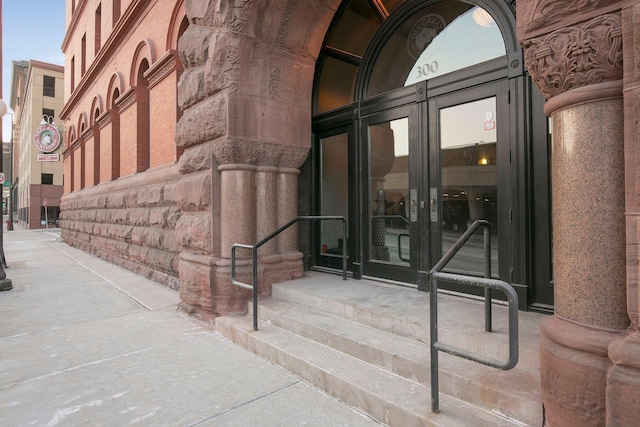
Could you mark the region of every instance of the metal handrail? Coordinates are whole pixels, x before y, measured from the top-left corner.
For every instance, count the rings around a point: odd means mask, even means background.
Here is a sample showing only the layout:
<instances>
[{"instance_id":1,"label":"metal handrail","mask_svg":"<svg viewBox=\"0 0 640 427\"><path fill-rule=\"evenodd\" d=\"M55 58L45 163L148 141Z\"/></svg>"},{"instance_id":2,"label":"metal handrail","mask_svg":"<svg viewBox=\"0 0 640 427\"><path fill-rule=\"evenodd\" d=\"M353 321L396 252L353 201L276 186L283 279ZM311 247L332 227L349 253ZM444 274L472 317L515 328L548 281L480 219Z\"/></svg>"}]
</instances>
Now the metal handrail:
<instances>
[{"instance_id":1,"label":"metal handrail","mask_svg":"<svg viewBox=\"0 0 640 427\"><path fill-rule=\"evenodd\" d=\"M438 357L438 352L441 351L492 367L504 370L512 369L518 363L518 296L513 287L507 282L491 278L490 237L490 226L487 220L476 220L462 235L429 272L430 280L430 337L431 359L431 384L432 400L431 408L432 412L439 412ZM508 360L504 362L491 358L484 358L461 349L438 342L438 330L437 283L439 279L475 286L479 286L485 288L485 328L486 332L491 332L491 289L497 289L503 291L507 297L508 303L508 339L509 353ZM446 273L441 271L469 239L479 227L484 227L485 278L457 274Z\"/></svg>"},{"instance_id":2,"label":"metal handrail","mask_svg":"<svg viewBox=\"0 0 640 427\"><path fill-rule=\"evenodd\" d=\"M252 290L253 308L253 330L258 331L258 280L257 276L258 256L258 249L263 245L299 221L304 220L316 221L331 220L340 220L343 224L343 242L342 246L343 252L343 280L346 280L347 262L347 223L346 218L339 216L300 216L285 224L272 233L253 245L234 243L231 248L231 284L245 289ZM236 280L235 270L236 248L242 248L252 250L252 285Z\"/></svg>"}]
</instances>

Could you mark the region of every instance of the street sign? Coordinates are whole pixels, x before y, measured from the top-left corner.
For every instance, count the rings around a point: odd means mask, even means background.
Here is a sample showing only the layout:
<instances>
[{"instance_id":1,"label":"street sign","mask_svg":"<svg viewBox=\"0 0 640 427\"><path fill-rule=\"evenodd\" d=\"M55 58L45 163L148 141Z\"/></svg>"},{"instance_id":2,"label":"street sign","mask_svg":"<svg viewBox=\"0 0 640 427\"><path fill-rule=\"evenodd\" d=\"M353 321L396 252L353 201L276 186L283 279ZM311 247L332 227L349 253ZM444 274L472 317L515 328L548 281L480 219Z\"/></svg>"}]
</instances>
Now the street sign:
<instances>
[{"instance_id":1,"label":"street sign","mask_svg":"<svg viewBox=\"0 0 640 427\"><path fill-rule=\"evenodd\" d=\"M47 207L48 203L46 198L44 199L43 200L43 206L46 207Z\"/></svg>"},{"instance_id":2,"label":"street sign","mask_svg":"<svg viewBox=\"0 0 640 427\"><path fill-rule=\"evenodd\" d=\"M5 176L4 173L0 173L0 184L4 184L5 180Z\"/></svg>"}]
</instances>

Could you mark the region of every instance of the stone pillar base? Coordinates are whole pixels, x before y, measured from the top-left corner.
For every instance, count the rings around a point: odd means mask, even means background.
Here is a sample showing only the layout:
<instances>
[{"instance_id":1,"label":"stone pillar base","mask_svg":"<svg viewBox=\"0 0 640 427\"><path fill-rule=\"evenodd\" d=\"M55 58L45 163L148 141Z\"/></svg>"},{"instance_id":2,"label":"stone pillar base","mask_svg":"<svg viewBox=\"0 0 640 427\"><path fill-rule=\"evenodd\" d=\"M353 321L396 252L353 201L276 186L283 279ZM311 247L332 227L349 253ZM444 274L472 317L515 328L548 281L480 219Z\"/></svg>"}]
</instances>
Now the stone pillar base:
<instances>
[{"instance_id":1,"label":"stone pillar base","mask_svg":"<svg viewBox=\"0 0 640 427\"><path fill-rule=\"evenodd\" d=\"M183 311L209 321L220 315L228 315L243 314L247 312L249 302L252 298L251 291L232 285L231 278L230 259L193 254L182 253L180 257L180 296L182 300L179 306ZM282 255L267 255L259 258L258 268L259 296L270 296L272 284L298 278L304 276L303 255L300 251ZM245 283L252 283L252 271L251 260L246 258L236 259L236 279Z\"/></svg>"},{"instance_id":2,"label":"stone pillar base","mask_svg":"<svg viewBox=\"0 0 640 427\"><path fill-rule=\"evenodd\" d=\"M597 328L572 322L555 315L539 325L541 329L540 354L540 367L545 413L545 426L552 427L579 426L584 427L600 427L605 425L606 415L606 401L607 373L612 364L608 356L608 347L611 342L621 337L620 332Z\"/></svg>"},{"instance_id":3,"label":"stone pillar base","mask_svg":"<svg viewBox=\"0 0 640 427\"><path fill-rule=\"evenodd\" d=\"M640 418L640 336L637 332L623 340L616 340L609 346L609 356L615 365L608 371L607 382L607 426L624 427L637 427Z\"/></svg>"},{"instance_id":4,"label":"stone pillar base","mask_svg":"<svg viewBox=\"0 0 640 427\"><path fill-rule=\"evenodd\" d=\"M259 266L259 287L261 296L271 296L272 284L283 282L299 278L304 276L303 254L299 252L292 252L292 253L281 255L273 255L260 257Z\"/></svg>"},{"instance_id":5,"label":"stone pillar base","mask_svg":"<svg viewBox=\"0 0 640 427\"><path fill-rule=\"evenodd\" d=\"M230 275L230 259L209 256L192 254L183 252L180 256L180 296L182 300L180 308L192 315L208 320L212 319L220 315L229 315L246 313L247 303L251 297L251 292L231 284ZM246 283L251 283L251 274L250 261L244 260L238 260L236 267L237 279Z\"/></svg>"}]
</instances>

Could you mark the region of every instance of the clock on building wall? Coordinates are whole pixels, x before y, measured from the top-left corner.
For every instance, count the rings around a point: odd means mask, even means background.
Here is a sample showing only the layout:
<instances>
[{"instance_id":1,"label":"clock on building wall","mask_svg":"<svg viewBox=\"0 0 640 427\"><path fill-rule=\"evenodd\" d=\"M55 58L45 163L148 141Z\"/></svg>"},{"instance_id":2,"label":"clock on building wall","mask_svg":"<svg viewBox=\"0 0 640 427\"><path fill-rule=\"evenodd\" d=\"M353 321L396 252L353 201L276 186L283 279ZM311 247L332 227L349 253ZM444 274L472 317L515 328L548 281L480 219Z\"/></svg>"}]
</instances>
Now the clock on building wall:
<instances>
[{"instance_id":1,"label":"clock on building wall","mask_svg":"<svg viewBox=\"0 0 640 427\"><path fill-rule=\"evenodd\" d=\"M53 124L46 123L39 126L35 133L35 144L38 149L45 153L48 153L53 151L59 147L61 138L58 130Z\"/></svg>"}]
</instances>

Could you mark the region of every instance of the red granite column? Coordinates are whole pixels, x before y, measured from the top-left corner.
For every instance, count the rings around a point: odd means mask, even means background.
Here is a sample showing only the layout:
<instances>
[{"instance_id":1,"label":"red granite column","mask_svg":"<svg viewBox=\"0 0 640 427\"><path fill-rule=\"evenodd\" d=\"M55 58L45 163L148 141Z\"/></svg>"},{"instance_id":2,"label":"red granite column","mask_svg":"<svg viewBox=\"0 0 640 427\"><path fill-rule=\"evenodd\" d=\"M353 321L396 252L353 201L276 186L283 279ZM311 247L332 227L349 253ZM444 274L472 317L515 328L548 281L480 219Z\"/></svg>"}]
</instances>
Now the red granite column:
<instances>
[{"instance_id":1,"label":"red granite column","mask_svg":"<svg viewBox=\"0 0 640 427\"><path fill-rule=\"evenodd\" d=\"M625 236L624 225L624 131L622 89L622 30L619 9L609 1L581 2L554 2L540 0L518 3L518 34L524 49L526 64L534 81L548 100L544 110L553 120L552 165L552 202L555 315L541 324L541 377L547 426L602 426L606 424L607 398L607 374L612 365L608 355L609 345L622 336L629 323L626 302Z\"/></svg>"}]
</instances>

